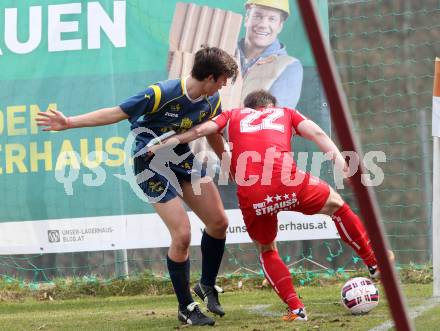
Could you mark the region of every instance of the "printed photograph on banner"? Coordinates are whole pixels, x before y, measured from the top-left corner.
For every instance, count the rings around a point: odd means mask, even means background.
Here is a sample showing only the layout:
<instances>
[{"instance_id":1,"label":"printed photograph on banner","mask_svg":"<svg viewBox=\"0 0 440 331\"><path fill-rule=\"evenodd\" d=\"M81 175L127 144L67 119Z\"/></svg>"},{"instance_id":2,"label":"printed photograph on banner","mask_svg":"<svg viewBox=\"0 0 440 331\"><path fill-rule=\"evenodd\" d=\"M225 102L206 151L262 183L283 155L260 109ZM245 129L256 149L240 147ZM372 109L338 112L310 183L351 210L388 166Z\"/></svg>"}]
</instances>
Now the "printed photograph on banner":
<instances>
[{"instance_id":1,"label":"printed photograph on banner","mask_svg":"<svg viewBox=\"0 0 440 331\"><path fill-rule=\"evenodd\" d=\"M330 117L311 52L304 51L309 43L301 24L295 1L281 0L243 0L239 5L230 6L230 10L217 8L203 3L177 3L175 8L169 36L169 46L167 68L170 79L189 75L195 52L203 45L218 46L235 56L240 68L240 74L234 83L222 88L220 92L222 100L221 107L225 110L242 107L245 97L251 92L262 89L269 91L276 98L278 106L298 109L305 115L316 122L330 135ZM324 162L318 167L311 166L313 154L318 151L315 146L297 136L291 140L295 155L307 153L306 162L300 165L317 172L314 176L323 176L328 181L333 182L330 162ZM210 176L217 176L221 170L218 159L205 137L189 143L200 164L207 166ZM235 208L237 204L234 183L218 187L226 208ZM325 10L320 9L323 15L327 15ZM227 133L223 136L228 141ZM323 27L328 32L328 26Z\"/></svg>"}]
</instances>

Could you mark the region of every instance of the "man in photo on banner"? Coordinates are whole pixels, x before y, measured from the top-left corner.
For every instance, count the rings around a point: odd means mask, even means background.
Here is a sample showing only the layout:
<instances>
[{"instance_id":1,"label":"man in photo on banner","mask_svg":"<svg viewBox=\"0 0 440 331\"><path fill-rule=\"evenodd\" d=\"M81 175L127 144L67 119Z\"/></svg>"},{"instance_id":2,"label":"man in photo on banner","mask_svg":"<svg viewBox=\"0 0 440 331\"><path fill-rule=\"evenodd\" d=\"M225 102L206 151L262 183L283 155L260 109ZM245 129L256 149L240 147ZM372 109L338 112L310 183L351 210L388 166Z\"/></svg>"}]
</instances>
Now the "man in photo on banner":
<instances>
[{"instance_id":1,"label":"man in photo on banner","mask_svg":"<svg viewBox=\"0 0 440 331\"><path fill-rule=\"evenodd\" d=\"M173 163L169 160L162 160L162 169L168 170L165 175L157 163L146 155L147 146L165 134L173 132L181 133L220 114L222 110L219 90L226 85L228 78L234 80L238 73L238 66L234 59L224 51L215 47L205 47L196 52L190 76L184 78L164 81L153 84L146 89L126 100L117 106L101 109L81 115L68 117L58 111L40 112L36 120L38 125L45 126L45 131L57 131L76 128L101 126L116 123L123 120L129 120L132 132L135 136L136 146L134 150L134 169L137 183L170 232L171 242L167 257L167 266L178 302L178 319L184 323L196 325L213 325L215 321L203 313L193 299L189 288L190 274L189 248L191 239L191 228L189 219L183 203L190 207L206 226L201 239L202 265L201 279L194 288L194 292L207 303L208 310L222 317L225 313L219 302L218 293L222 291L215 283L224 251L226 233L228 222L219 193L212 179L207 178L204 170L193 167L194 157L187 144L181 144L175 150L172 160L179 160ZM217 134L211 137L210 141L214 150L223 152L223 139ZM191 184L197 184L201 192L194 192Z\"/></svg>"},{"instance_id":2,"label":"man in photo on banner","mask_svg":"<svg viewBox=\"0 0 440 331\"><path fill-rule=\"evenodd\" d=\"M331 155L336 167L347 177L349 168L336 145L319 126L296 110L276 107L277 102L275 97L265 90L251 92L245 99L243 108L225 111L214 119L197 126L186 132L169 138L162 144L151 147L150 154L161 154L179 144L185 144L200 137L226 130L232 147L230 172L237 184L237 196L247 230L260 252L260 262L267 279L281 299L288 305L288 311L283 320L308 320L303 304L295 292L290 272L279 256L276 246L277 224L277 214L281 211L296 211L307 215L322 214L331 216L342 240L352 247L366 265L372 278L377 278L379 274L375 255L371 247L368 235L361 220L343 200L339 194L325 182L297 168L292 156L291 145L291 136L297 134L317 144L321 152Z\"/></svg>"},{"instance_id":3,"label":"man in photo on banner","mask_svg":"<svg viewBox=\"0 0 440 331\"><path fill-rule=\"evenodd\" d=\"M296 108L301 92L303 77L303 66L299 60L288 55L285 46L279 41L278 36L283 29L284 23L290 14L289 0L249 0L245 2L246 11L244 23L245 29L245 37L239 41L237 49L241 67L241 72L243 77L242 100L251 92L260 89L268 90L271 94L275 96L279 104L291 108Z\"/></svg>"}]
</instances>

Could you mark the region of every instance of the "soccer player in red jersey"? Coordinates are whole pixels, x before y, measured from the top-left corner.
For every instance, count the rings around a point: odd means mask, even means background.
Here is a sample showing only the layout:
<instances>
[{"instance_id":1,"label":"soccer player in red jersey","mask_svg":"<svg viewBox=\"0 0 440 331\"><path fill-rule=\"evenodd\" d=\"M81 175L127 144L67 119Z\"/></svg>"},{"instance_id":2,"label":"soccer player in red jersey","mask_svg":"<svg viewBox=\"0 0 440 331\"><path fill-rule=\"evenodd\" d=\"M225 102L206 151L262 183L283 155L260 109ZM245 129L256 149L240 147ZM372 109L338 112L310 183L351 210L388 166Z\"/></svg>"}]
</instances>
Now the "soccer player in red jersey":
<instances>
[{"instance_id":1,"label":"soccer player in red jersey","mask_svg":"<svg viewBox=\"0 0 440 331\"><path fill-rule=\"evenodd\" d=\"M163 144L154 146L149 150L153 153L164 147L188 142L203 136L226 129L229 141L232 146L231 173L237 183L237 194L247 231L256 244L260 252L260 260L265 276L281 299L288 305L288 312L283 318L287 320L308 320L304 308L294 289L290 272L279 256L275 241L277 233L277 212L284 210L297 211L307 215L324 214L331 216L343 241L350 245L366 264L372 277L378 277L377 262L366 231L360 219L343 200L339 194L325 182L297 168L291 154L291 136L297 134L316 143L322 152L331 154L336 166L347 174L348 168L342 155L334 143L319 126L296 110L276 107L276 99L268 92L261 90L250 93L245 99L243 108L225 111L214 119L194 127L190 130L165 140Z\"/></svg>"}]
</instances>

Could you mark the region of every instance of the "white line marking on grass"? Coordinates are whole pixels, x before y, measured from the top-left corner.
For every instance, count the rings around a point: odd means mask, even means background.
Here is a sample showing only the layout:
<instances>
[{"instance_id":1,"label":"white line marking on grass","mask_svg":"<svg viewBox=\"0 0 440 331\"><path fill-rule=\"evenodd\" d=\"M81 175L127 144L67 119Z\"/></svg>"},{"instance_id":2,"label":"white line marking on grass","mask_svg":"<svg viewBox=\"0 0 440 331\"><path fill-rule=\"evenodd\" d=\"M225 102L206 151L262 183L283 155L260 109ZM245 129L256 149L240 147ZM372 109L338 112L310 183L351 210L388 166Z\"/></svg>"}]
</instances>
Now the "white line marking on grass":
<instances>
[{"instance_id":1,"label":"white line marking on grass","mask_svg":"<svg viewBox=\"0 0 440 331\"><path fill-rule=\"evenodd\" d=\"M262 304L260 305L256 305L249 308L246 310L251 313L257 314L263 317L280 317L284 315L280 312L276 313L278 312L269 311L267 308L271 307L273 305L269 304ZM332 314L320 313L313 313L313 317L316 317L327 318L335 315Z\"/></svg>"},{"instance_id":2,"label":"white line marking on grass","mask_svg":"<svg viewBox=\"0 0 440 331\"><path fill-rule=\"evenodd\" d=\"M418 317L427 311L431 309L436 307L440 302L440 298L430 298L423 304L417 307L413 308L408 308L411 310L409 314L410 319L414 320L414 319ZM393 320L389 320L376 327L369 330L370 331L385 331L395 326Z\"/></svg>"},{"instance_id":3,"label":"white line marking on grass","mask_svg":"<svg viewBox=\"0 0 440 331\"><path fill-rule=\"evenodd\" d=\"M262 304L260 305L256 305L249 308L248 309L249 312L258 314L264 317L279 317L282 315L279 313L271 312L266 309L273 305L269 304Z\"/></svg>"},{"instance_id":4,"label":"white line marking on grass","mask_svg":"<svg viewBox=\"0 0 440 331\"><path fill-rule=\"evenodd\" d=\"M272 304L259 304L261 305L256 305L252 306L247 309L249 313L257 314L263 317L280 317L283 315L280 311L279 313L268 310L268 308L272 306ZM334 317L334 313L312 313L311 316L317 318L325 318ZM384 314L378 315L376 314L375 317L386 317L389 316ZM346 316L353 316L347 312L348 313L344 315Z\"/></svg>"}]
</instances>

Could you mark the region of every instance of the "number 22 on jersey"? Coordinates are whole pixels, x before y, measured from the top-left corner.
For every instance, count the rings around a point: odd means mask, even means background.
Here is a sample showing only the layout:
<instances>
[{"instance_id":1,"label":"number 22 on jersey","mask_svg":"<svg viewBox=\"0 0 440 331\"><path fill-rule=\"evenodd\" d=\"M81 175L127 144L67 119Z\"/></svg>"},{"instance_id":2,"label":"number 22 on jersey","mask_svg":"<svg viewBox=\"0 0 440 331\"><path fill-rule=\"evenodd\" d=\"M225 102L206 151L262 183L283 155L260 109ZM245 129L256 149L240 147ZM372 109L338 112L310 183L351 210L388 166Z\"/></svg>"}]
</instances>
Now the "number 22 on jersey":
<instances>
[{"instance_id":1,"label":"number 22 on jersey","mask_svg":"<svg viewBox=\"0 0 440 331\"><path fill-rule=\"evenodd\" d=\"M275 123L276 120L284 115L284 111L281 109L269 108L263 111L256 111L252 112L240 121L240 132L245 133L257 132L263 130L275 130L284 133L285 129L284 124ZM266 116L257 124L252 124L263 116Z\"/></svg>"}]
</instances>

